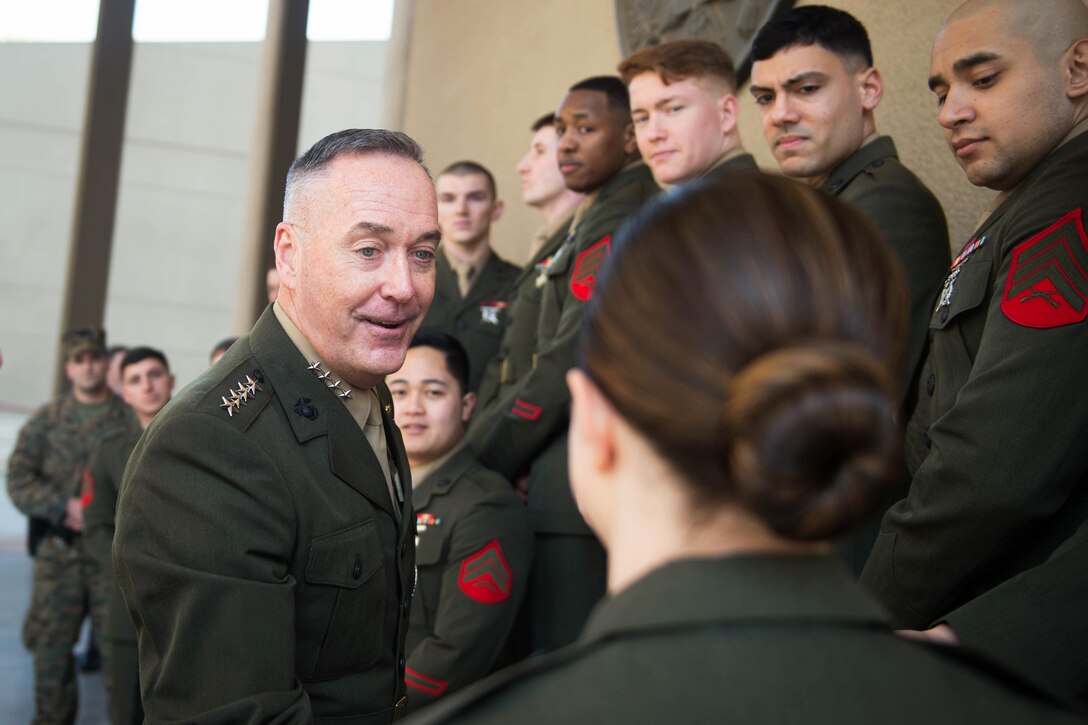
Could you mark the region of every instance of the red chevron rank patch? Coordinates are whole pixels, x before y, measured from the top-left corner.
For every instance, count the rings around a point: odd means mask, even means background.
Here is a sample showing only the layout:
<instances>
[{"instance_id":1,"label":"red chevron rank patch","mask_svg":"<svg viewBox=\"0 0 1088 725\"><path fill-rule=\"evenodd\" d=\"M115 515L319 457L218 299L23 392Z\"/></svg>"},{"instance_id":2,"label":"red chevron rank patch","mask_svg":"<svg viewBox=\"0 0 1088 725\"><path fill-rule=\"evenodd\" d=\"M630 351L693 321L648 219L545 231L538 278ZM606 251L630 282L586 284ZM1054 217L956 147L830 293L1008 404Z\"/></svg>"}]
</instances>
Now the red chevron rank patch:
<instances>
[{"instance_id":1,"label":"red chevron rank patch","mask_svg":"<svg viewBox=\"0 0 1088 725\"><path fill-rule=\"evenodd\" d=\"M464 594L475 601L486 604L494 604L510 598L513 575L506 561L497 538L496 538L462 562L458 583Z\"/></svg>"},{"instance_id":2,"label":"red chevron rank patch","mask_svg":"<svg viewBox=\"0 0 1088 725\"><path fill-rule=\"evenodd\" d=\"M446 681L428 677L409 667L405 667L405 684L410 687L436 697L444 693L448 687L448 682Z\"/></svg>"},{"instance_id":3,"label":"red chevron rank patch","mask_svg":"<svg viewBox=\"0 0 1088 725\"><path fill-rule=\"evenodd\" d=\"M610 255L610 234L606 236L577 256L570 283L570 289L575 298L583 302L589 301L595 289L599 275Z\"/></svg>"},{"instance_id":4,"label":"red chevron rank patch","mask_svg":"<svg viewBox=\"0 0 1088 725\"><path fill-rule=\"evenodd\" d=\"M1050 328L1082 322L1088 315L1088 240L1083 223L1082 209L1078 208L1065 215L1052 225L1014 248L1011 266L1000 308L1011 321L1024 326L1036 328Z\"/></svg>"},{"instance_id":5,"label":"red chevron rank patch","mask_svg":"<svg viewBox=\"0 0 1088 725\"><path fill-rule=\"evenodd\" d=\"M94 500L95 482L88 468L85 467L83 471L83 479L81 501L81 506L85 508Z\"/></svg>"},{"instance_id":6,"label":"red chevron rank patch","mask_svg":"<svg viewBox=\"0 0 1088 725\"><path fill-rule=\"evenodd\" d=\"M511 409L512 413L527 420L534 421L538 419L542 412L541 407L516 397L514 404Z\"/></svg>"}]
</instances>

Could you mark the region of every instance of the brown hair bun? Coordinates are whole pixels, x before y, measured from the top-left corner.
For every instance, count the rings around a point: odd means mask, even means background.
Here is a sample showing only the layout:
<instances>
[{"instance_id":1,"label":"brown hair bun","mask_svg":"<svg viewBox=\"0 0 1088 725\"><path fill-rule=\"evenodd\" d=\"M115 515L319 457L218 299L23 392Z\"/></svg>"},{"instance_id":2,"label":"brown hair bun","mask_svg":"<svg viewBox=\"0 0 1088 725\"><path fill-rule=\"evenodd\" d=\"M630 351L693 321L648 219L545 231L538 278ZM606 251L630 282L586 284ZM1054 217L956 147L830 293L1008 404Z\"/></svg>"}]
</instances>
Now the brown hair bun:
<instances>
[{"instance_id":1,"label":"brown hair bun","mask_svg":"<svg viewBox=\"0 0 1088 725\"><path fill-rule=\"evenodd\" d=\"M855 344L816 341L808 344L782 348L758 357L728 381L723 409L722 429L725 439L725 465L736 502L760 516L775 531L790 538L806 540L828 538L842 533L865 516L880 499L893 475L901 444L889 372L870 352Z\"/></svg>"}]
</instances>

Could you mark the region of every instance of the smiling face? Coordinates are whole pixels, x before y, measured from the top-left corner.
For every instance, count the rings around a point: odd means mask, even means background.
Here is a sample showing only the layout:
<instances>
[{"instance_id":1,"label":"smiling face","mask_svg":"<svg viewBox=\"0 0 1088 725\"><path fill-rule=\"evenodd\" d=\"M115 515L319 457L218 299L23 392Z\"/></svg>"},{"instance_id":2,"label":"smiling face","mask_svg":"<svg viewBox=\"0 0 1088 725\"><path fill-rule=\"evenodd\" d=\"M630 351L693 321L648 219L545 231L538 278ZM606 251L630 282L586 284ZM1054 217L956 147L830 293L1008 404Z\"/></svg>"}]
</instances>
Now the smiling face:
<instances>
[{"instance_id":1,"label":"smiling face","mask_svg":"<svg viewBox=\"0 0 1088 725\"><path fill-rule=\"evenodd\" d=\"M163 363L156 358L149 357L126 366L122 372L122 398L134 410L140 423L145 427L164 406L169 402L174 385L175 379Z\"/></svg>"},{"instance_id":2,"label":"smiling face","mask_svg":"<svg viewBox=\"0 0 1088 725\"><path fill-rule=\"evenodd\" d=\"M279 223L276 234L277 266L281 273L280 305L329 367L357 388L369 388L400 367L409 344L434 296L435 254L439 238L434 189L425 171L415 161L385 154L340 155L295 191L289 221Z\"/></svg>"},{"instance_id":3,"label":"smiling face","mask_svg":"<svg viewBox=\"0 0 1088 725\"><path fill-rule=\"evenodd\" d=\"M609 106L606 93L593 90L574 90L565 96L556 113L556 132L558 136L558 162L567 188L578 192L589 193L599 188L621 171L635 153L636 145L631 123L624 113Z\"/></svg>"},{"instance_id":4,"label":"smiling face","mask_svg":"<svg viewBox=\"0 0 1088 725\"><path fill-rule=\"evenodd\" d=\"M759 109L764 136L783 173L819 185L841 163L857 150L875 130L872 113L882 97L882 81L874 69L854 66L864 66L864 62L853 63L818 45L785 47L768 59L753 64L751 92Z\"/></svg>"},{"instance_id":5,"label":"smiling face","mask_svg":"<svg viewBox=\"0 0 1088 725\"><path fill-rule=\"evenodd\" d=\"M937 96L939 110L938 119L950 148L971 183L1001 191L1012 188L1056 146L1074 124L1073 109L1065 95L1059 61L1046 65L1037 55L1030 42L1009 32L1000 7L992 7L948 25L938 36L932 52L930 87Z\"/></svg>"},{"instance_id":6,"label":"smiling face","mask_svg":"<svg viewBox=\"0 0 1088 725\"><path fill-rule=\"evenodd\" d=\"M444 352L432 347L417 346L409 349L402 368L388 377L386 381L394 400L395 421L401 431L407 456L412 467L439 459L454 448L464 437L465 425L471 413L476 395L463 393L460 385L449 371Z\"/></svg>"},{"instance_id":7,"label":"smiling face","mask_svg":"<svg viewBox=\"0 0 1088 725\"><path fill-rule=\"evenodd\" d=\"M676 184L702 175L737 143L731 135L736 126L736 101L725 84L710 78L685 78L665 83L658 72L645 72L633 78L628 85L631 101L632 119L639 150L660 184Z\"/></svg>"},{"instance_id":8,"label":"smiling face","mask_svg":"<svg viewBox=\"0 0 1088 725\"><path fill-rule=\"evenodd\" d=\"M558 139L554 125L546 125L534 132L530 147L516 167L521 179L522 199L528 205L536 207L543 206L567 190L563 176L559 169L557 158Z\"/></svg>"},{"instance_id":9,"label":"smiling face","mask_svg":"<svg viewBox=\"0 0 1088 725\"><path fill-rule=\"evenodd\" d=\"M444 242L466 247L474 247L489 240L490 224L501 216L502 206L494 197L487 177L482 174L447 173L439 176L436 185L439 224Z\"/></svg>"}]
</instances>

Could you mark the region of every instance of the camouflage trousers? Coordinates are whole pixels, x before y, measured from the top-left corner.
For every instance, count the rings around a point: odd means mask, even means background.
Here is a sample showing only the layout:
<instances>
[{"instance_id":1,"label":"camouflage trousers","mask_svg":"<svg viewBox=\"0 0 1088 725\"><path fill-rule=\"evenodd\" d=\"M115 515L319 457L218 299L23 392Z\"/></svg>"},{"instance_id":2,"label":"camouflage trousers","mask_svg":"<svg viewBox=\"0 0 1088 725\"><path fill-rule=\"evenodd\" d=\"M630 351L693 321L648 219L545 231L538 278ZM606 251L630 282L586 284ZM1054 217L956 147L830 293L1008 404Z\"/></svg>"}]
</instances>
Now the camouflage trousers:
<instances>
[{"instance_id":1,"label":"camouflage trousers","mask_svg":"<svg viewBox=\"0 0 1088 725\"><path fill-rule=\"evenodd\" d=\"M23 643L33 653L35 681L35 709L34 724L74 723L79 703L73 649L78 640L83 620L89 612L97 632L104 633L106 602L97 564L84 554L79 539L71 545L56 537L47 537L41 541L34 560L31 602L23 627ZM103 647L103 672L108 671L108 649Z\"/></svg>"}]
</instances>

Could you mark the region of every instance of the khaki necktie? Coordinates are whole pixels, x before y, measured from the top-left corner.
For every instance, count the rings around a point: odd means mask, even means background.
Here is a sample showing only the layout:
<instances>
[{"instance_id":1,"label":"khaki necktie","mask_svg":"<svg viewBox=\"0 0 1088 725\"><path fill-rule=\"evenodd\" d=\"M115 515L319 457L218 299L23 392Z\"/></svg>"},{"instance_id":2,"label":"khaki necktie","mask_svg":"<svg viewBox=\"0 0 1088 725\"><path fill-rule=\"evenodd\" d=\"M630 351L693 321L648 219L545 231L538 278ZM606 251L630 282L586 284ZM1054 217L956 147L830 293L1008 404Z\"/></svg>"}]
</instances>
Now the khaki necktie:
<instances>
[{"instance_id":1,"label":"khaki necktie","mask_svg":"<svg viewBox=\"0 0 1088 725\"><path fill-rule=\"evenodd\" d=\"M381 414L381 403L375 391L371 388L368 392L371 397L371 404L368 417L364 426L364 434L375 454L381 467L396 511L399 507L398 497L395 491L391 475L389 455Z\"/></svg>"},{"instance_id":2,"label":"khaki necktie","mask_svg":"<svg viewBox=\"0 0 1088 725\"><path fill-rule=\"evenodd\" d=\"M462 264L457 267L456 271L458 283L459 291L462 297L466 296L471 288L475 275L476 271L473 265L469 264Z\"/></svg>"}]
</instances>

